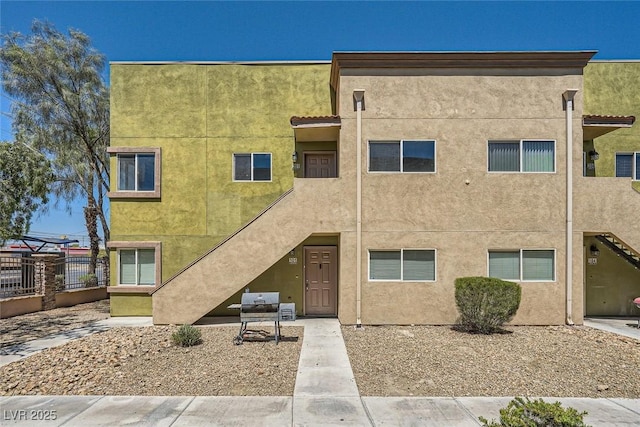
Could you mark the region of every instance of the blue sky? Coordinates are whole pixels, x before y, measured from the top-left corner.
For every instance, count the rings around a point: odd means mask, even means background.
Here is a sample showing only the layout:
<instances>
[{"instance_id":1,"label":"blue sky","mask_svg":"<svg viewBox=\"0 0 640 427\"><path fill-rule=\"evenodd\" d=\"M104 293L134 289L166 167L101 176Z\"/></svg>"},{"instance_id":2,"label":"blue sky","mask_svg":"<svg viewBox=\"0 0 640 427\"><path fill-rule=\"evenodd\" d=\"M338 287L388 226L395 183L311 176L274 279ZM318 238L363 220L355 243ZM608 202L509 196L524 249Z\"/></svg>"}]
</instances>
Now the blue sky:
<instances>
[{"instance_id":1,"label":"blue sky","mask_svg":"<svg viewBox=\"0 0 640 427\"><path fill-rule=\"evenodd\" d=\"M631 1L607 2L468 1L431 2L265 2L168 1L27 1L1 0L0 5L0 32L17 31L28 34L33 19L48 20L63 32L70 27L79 29L90 36L96 49L104 53L109 61L197 61L330 60L332 51L359 50L376 51L395 50L411 51L528 50L599 50L594 59L640 59L640 2ZM57 208L33 220L32 234L75 235L81 239L85 232L81 202L71 205L72 216ZM11 139L10 100L2 93L0 100L0 139ZM108 82L108 69L104 76Z\"/></svg>"}]
</instances>

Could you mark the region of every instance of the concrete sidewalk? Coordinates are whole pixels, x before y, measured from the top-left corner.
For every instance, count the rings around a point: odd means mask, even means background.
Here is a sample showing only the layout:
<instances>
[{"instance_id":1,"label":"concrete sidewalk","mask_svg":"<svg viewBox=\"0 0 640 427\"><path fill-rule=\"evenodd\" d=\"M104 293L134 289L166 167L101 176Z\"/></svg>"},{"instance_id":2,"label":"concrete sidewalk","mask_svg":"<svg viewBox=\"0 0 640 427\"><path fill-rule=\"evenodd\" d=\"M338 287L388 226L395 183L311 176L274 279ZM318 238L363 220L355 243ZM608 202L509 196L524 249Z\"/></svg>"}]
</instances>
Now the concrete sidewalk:
<instances>
[{"instance_id":1,"label":"concrete sidewalk","mask_svg":"<svg viewBox=\"0 0 640 427\"><path fill-rule=\"evenodd\" d=\"M305 328L294 392L293 396L254 397L134 396L21 396L0 398L0 425L99 426L127 425L144 426L416 426L479 426L478 416L482 416L490 420L499 418L499 410L507 405L511 397L360 397L347 354L338 319L305 319L295 323ZM595 426L640 426L640 399L543 398L549 402L559 401L563 404L589 413L585 418L586 423ZM149 319L139 318L121 319L113 318L62 338L69 340L115 326L130 324L149 325Z\"/></svg>"}]
</instances>

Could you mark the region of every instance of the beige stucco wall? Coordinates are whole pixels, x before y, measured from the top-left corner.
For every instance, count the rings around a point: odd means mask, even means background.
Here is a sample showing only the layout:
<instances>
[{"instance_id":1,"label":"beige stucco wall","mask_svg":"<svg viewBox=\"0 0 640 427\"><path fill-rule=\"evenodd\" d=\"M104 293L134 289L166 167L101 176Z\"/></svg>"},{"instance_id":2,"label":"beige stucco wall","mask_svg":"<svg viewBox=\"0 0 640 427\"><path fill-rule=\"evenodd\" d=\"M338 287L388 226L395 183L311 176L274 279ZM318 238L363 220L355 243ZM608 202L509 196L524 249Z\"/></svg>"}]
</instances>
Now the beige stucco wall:
<instances>
[{"instance_id":1,"label":"beige stucco wall","mask_svg":"<svg viewBox=\"0 0 640 427\"><path fill-rule=\"evenodd\" d=\"M521 307L513 322L519 324L564 324L565 302L565 169L566 135L562 95L567 89L582 88L582 77L578 75L490 75L484 71L477 75L444 75L440 72L414 72L409 75L344 76L340 79L339 112L342 119L340 150L342 177L354 182L356 125L352 97L353 89L365 89L365 110L363 114L362 166L363 174L363 256L360 260L363 272L362 323L419 323L446 324L455 322L454 279L461 276L487 275L487 250L492 249L554 249L556 253L556 281L548 283L522 282L523 295ZM487 139L541 138L556 140L556 172L547 174L487 173ZM436 139L436 174L367 173L367 142L371 140ZM368 249L428 248L437 250L437 277L435 282L368 282ZM581 239L574 239L574 247L579 253L575 261L574 291L576 299L577 321L581 321L582 304ZM581 135L582 95L578 92L574 114L574 160L581 160ZM370 74L384 74L372 69ZM573 168L580 170L580 163Z\"/></svg>"}]
</instances>

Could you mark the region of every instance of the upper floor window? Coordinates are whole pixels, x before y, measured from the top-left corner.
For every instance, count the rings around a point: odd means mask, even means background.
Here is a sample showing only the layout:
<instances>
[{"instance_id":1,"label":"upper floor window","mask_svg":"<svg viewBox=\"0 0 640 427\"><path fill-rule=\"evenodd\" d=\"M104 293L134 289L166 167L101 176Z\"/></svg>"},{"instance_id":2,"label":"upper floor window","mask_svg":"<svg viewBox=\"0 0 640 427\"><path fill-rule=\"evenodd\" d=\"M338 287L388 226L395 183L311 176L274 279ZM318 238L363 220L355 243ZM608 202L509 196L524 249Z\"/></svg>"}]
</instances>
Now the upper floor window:
<instances>
[{"instance_id":1,"label":"upper floor window","mask_svg":"<svg viewBox=\"0 0 640 427\"><path fill-rule=\"evenodd\" d=\"M616 153L616 162L615 166L616 172L616 177L630 177L634 180L640 180L640 152L633 153Z\"/></svg>"},{"instance_id":2,"label":"upper floor window","mask_svg":"<svg viewBox=\"0 0 640 427\"><path fill-rule=\"evenodd\" d=\"M488 141L488 172L555 172L555 141L551 140L500 140L500 141Z\"/></svg>"},{"instance_id":3,"label":"upper floor window","mask_svg":"<svg viewBox=\"0 0 640 427\"><path fill-rule=\"evenodd\" d=\"M116 170L115 191L109 192L109 197L114 198L122 197L139 198L160 198L160 156L161 152L160 148L140 147L108 147L108 153L116 155Z\"/></svg>"},{"instance_id":4,"label":"upper floor window","mask_svg":"<svg viewBox=\"0 0 640 427\"><path fill-rule=\"evenodd\" d=\"M120 154L117 156L118 160L118 191L153 191L155 186L155 173L154 169L155 159L155 154L144 153L146 154Z\"/></svg>"},{"instance_id":5,"label":"upper floor window","mask_svg":"<svg viewBox=\"0 0 640 427\"><path fill-rule=\"evenodd\" d=\"M435 141L431 140L402 140L398 141L369 141L369 172L401 172L405 173L418 172L435 172Z\"/></svg>"},{"instance_id":6,"label":"upper floor window","mask_svg":"<svg viewBox=\"0 0 640 427\"><path fill-rule=\"evenodd\" d=\"M241 154L234 154L233 176L235 181L271 181L271 153L243 153Z\"/></svg>"},{"instance_id":7,"label":"upper floor window","mask_svg":"<svg viewBox=\"0 0 640 427\"><path fill-rule=\"evenodd\" d=\"M555 250L539 250L493 250L488 252L488 276L498 278L505 280L522 281L555 281Z\"/></svg>"},{"instance_id":8,"label":"upper floor window","mask_svg":"<svg viewBox=\"0 0 640 427\"><path fill-rule=\"evenodd\" d=\"M369 279L373 281L435 281L436 257L435 250L431 249L427 250L401 249L403 250L371 250L369 253Z\"/></svg>"}]
</instances>

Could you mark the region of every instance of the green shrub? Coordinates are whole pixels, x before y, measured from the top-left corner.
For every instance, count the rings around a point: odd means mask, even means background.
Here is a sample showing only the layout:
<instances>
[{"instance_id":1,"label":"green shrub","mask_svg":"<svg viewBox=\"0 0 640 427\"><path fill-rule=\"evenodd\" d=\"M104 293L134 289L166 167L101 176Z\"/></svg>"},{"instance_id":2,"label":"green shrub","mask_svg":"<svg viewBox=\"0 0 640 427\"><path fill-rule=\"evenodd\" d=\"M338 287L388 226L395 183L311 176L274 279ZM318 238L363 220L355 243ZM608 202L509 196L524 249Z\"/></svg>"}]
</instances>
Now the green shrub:
<instances>
[{"instance_id":1,"label":"green shrub","mask_svg":"<svg viewBox=\"0 0 640 427\"><path fill-rule=\"evenodd\" d=\"M493 420L490 424L484 417L478 417L484 427L589 427L582 421L587 412L579 413L575 408L563 408L560 402L548 403L541 399L532 401L527 398L526 401L518 396L510 402L506 408L500 410L500 424Z\"/></svg>"},{"instance_id":2,"label":"green shrub","mask_svg":"<svg viewBox=\"0 0 640 427\"><path fill-rule=\"evenodd\" d=\"M186 324L179 327L172 335L172 340L174 344L184 347L188 347L196 345L202 343L201 331L191 325Z\"/></svg>"},{"instance_id":3,"label":"green shrub","mask_svg":"<svg viewBox=\"0 0 640 427\"><path fill-rule=\"evenodd\" d=\"M83 275L79 277L79 279L85 286L86 287L96 287L98 283L98 280L96 274L91 273Z\"/></svg>"},{"instance_id":4,"label":"green shrub","mask_svg":"<svg viewBox=\"0 0 640 427\"><path fill-rule=\"evenodd\" d=\"M455 280L455 301L460 315L456 327L460 330L477 333L489 334L501 331L501 326L513 318L519 306L521 298L521 289L519 284L494 278L482 277L464 277Z\"/></svg>"}]
</instances>

